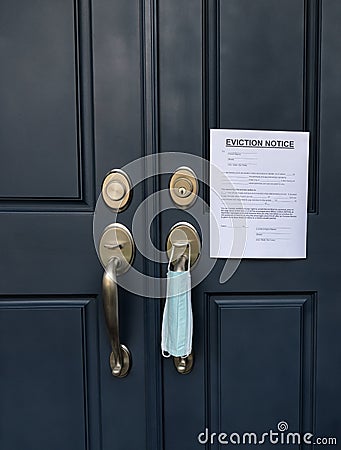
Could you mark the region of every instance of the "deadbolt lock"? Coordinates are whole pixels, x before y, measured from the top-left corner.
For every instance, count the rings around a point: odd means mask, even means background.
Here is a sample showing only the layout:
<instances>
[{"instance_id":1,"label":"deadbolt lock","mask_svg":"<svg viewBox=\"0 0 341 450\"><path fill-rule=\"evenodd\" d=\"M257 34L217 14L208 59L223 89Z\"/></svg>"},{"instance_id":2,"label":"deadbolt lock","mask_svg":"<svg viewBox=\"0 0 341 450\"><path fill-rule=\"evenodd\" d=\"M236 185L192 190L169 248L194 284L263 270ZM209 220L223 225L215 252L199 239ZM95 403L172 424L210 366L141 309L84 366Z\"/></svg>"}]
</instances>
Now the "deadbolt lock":
<instances>
[{"instance_id":1,"label":"deadbolt lock","mask_svg":"<svg viewBox=\"0 0 341 450\"><path fill-rule=\"evenodd\" d=\"M131 196L131 183L129 178L127 174L123 171L119 169L114 169L106 175L102 185L102 193L103 199L107 206L114 210L118 212L122 211L128 206Z\"/></svg>"},{"instance_id":2,"label":"deadbolt lock","mask_svg":"<svg viewBox=\"0 0 341 450\"><path fill-rule=\"evenodd\" d=\"M186 209L190 207L195 201L198 194L198 183L197 178L193 170L187 167L179 167L175 172L171 178L170 183L170 194L172 199L175 204L181 208Z\"/></svg>"}]
</instances>

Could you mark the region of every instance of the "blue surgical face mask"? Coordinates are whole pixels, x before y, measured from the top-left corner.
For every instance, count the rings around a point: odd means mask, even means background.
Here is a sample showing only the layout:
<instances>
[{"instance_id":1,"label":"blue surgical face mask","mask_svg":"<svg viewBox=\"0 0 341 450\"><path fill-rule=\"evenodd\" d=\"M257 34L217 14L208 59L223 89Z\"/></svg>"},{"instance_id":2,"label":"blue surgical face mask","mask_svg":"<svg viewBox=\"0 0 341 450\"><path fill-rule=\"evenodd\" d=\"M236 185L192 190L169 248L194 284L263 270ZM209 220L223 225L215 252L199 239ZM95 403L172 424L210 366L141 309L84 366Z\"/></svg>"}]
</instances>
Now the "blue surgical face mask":
<instances>
[{"instance_id":1,"label":"blue surgical face mask","mask_svg":"<svg viewBox=\"0 0 341 450\"><path fill-rule=\"evenodd\" d=\"M171 271L169 266L167 276L167 291L166 302L163 315L162 330L162 339L161 343L162 353L165 357L173 356L186 357L191 353L192 347L193 321L191 298L191 277L189 269L185 271Z\"/></svg>"}]
</instances>

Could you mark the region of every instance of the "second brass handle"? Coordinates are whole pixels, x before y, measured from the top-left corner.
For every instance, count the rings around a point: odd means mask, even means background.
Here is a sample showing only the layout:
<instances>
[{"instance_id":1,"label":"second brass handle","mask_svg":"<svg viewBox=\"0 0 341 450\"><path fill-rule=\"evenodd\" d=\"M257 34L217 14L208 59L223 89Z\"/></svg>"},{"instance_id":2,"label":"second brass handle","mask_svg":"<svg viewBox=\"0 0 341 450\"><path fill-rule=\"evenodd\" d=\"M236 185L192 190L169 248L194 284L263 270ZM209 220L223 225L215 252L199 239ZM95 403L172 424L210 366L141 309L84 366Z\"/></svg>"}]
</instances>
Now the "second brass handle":
<instances>
[{"instance_id":1,"label":"second brass handle","mask_svg":"<svg viewBox=\"0 0 341 450\"><path fill-rule=\"evenodd\" d=\"M188 356L184 357L173 357L173 361L176 369L179 374L185 375L191 372L193 368L194 362L194 355L193 350ZM187 255L183 254L177 260L177 261L173 263L173 270L176 272L181 272L186 270L186 265L189 264L189 259Z\"/></svg>"},{"instance_id":2,"label":"second brass handle","mask_svg":"<svg viewBox=\"0 0 341 450\"><path fill-rule=\"evenodd\" d=\"M173 267L173 271L178 272L185 271L187 265L190 269L196 264L200 256L201 250L201 244L200 237L194 226L187 222L177 222L170 230L167 239L166 247L170 263ZM194 362L194 357L193 352L186 357L173 356L174 366L179 374L187 374L191 372Z\"/></svg>"}]
</instances>

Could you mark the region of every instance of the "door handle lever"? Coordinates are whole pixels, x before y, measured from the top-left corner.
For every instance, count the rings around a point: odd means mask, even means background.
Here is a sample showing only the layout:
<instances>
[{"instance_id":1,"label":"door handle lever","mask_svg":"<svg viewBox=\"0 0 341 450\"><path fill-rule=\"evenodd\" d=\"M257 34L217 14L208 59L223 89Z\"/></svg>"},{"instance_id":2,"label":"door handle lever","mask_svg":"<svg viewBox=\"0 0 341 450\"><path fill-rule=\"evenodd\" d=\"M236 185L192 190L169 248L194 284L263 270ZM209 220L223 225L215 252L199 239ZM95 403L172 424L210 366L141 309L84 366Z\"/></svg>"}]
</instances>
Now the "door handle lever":
<instances>
[{"instance_id":1,"label":"door handle lever","mask_svg":"<svg viewBox=\"0 0 341 450\"><path fill-rule=\"evenodd\" d=\"M110 357L110 364L113 376L120 377L126 376L130 368L131 357L128 348L124 345L120 343L119 330L118 294L117 281L117 270L120 265L120 259L114 256L108 263L105 269L102 282L103 298L103 304L106 323L111 342L112 351Z\"/></svg>"},{"instance_id":2,"label":"door handle lever","mask_svg":"<svg viewBox=\"0 0 341 450\"><path fill-rule=\"evenodd\" d=\"M113 376L121 378L127 375L131 366L131 355L129 349L120 342L119 323L119 311L118 296L117 275L124 273L130 268L134 255L135 245L130 231L122 224L115 223L108 226L104 231L99 244L99 252L102 263L105 268L102 281L102 291L105 320L110 339L112 351L110 357L110 365Z\"/></svg>"}]
</instances>

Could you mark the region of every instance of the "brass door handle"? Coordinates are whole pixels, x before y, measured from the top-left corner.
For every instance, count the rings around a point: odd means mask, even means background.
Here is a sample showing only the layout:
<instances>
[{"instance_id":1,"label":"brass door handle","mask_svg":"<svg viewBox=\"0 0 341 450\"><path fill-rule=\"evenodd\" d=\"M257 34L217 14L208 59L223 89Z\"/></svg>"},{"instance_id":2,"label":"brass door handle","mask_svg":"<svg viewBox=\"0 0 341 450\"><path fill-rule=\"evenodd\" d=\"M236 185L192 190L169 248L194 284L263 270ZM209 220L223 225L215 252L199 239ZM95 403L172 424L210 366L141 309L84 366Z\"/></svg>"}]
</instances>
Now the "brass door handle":
<instances>
[{"instance_id":1,"label":"brass door handle","mask_svg":"<svg viewBox=\"0 0 341 450\"><path fill-rule=\"evenodd\" d=\"M113 257L108 263L105 269L102 282L103 298L103 304L105 316L105 319L111 342L112 351L110 357L110 363L112 374L117 377L125 377L130 369L130 362L131 358L130 353L127 347L120 343L119 330L118 295L117 280L116 282L117 273L120 263L119 258Z\"/></svg>"},{"instance_id":2,"label":"brass door handle","mask_svg":"<svg viewBox=\"0 0 341 450\"><path fill-rule=\"evenodd\" d=\"M173 358L174 365L178 373L184 375L189 373L192 371L194 363L194 355L193 350L189 355L185 357L181 357L175 356ZM189 258L186 254L182 254L173 264L173 270L177 272L181 272L186 270L186 266L189 262ZM176 247L178 245L175 243L172 244Z\"/></svg>"},{"instance_id":3,"label":"brass door handle","mask_svg":"<svg viewBox=\"0 0 341 450\"><path fill-rule=\"evenodd\" d=\"M118 296L117 275L121 274L127 271L131 265L134 255L134 251L135 247L133 239L128 229L122 224L115 223L108 226L104 231L99 244L99 252L102 263L105 267L102 282L103 305L106 324L111 343L110 365L113 376L121 378L127 375L131 366L131 357L129 349L120 342L119 325L119 315Z\"/></svg>"}]
</instances>

